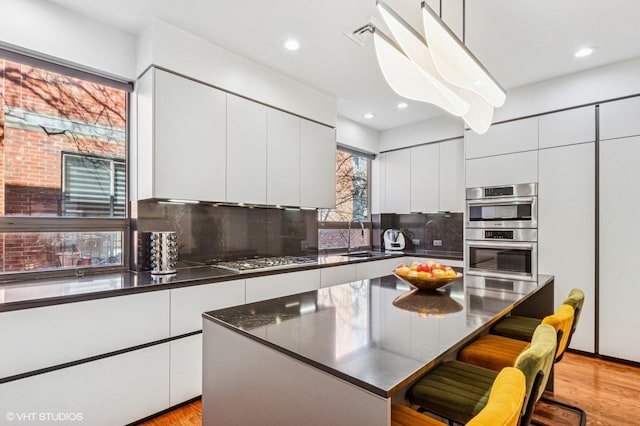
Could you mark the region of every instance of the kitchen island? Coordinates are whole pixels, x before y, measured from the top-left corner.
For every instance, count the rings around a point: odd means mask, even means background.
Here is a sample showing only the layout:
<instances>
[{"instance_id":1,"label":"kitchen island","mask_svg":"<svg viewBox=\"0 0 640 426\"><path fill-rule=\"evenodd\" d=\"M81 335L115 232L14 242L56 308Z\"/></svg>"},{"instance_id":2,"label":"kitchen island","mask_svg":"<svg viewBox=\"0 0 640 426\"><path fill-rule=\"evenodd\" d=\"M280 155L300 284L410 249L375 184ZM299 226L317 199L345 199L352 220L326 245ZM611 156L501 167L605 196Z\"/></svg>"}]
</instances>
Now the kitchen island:
<instances>
[{"instance_id":1,"label":"kitchen island","mask_svg":"<svg viewBox=\"0 0 640 426\"><path fill-rule=\"evenodd\" d=\"M428 370L456 353L464 345L487 330L496 321L511 311L540 317L553 312L553 276L540 276L537 282L517 282L466 276L434 293L418 293L393 275L353 282L291 296L204 313L203 382L203 424L308 424L389 425L391 400L401 402L408 387Z\"/></svg>"}]
</instances>

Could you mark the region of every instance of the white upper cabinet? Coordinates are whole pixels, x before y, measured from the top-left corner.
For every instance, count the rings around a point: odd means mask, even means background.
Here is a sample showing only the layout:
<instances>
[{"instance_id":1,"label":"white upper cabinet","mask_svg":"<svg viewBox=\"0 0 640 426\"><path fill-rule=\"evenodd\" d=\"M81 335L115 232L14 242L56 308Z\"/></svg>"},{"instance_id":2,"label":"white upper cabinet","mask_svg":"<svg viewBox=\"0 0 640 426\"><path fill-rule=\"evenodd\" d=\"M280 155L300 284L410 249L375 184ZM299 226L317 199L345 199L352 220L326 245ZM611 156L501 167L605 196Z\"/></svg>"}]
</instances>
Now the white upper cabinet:
<instances>
[{"instance_id":1,"label":"white upper cabinet","mask_svg":"<svg viewBox=\"0 0 640 426\"><path fill-rule=\"evenodd\" d=\"M538 151L532 151L495 156L483 158L472 159L466 161L466 187L477 187L538 182Z\"/></svg>"},{"instance_id":2,"label":"white upper cabinet","mask_svg":"<svg viewBox=\"0 0 640 426\"><path fill-rule=\"evenodd\" d=\"M440 148L438 143L415 147L410 149L410 212L433 212L439 210L439 192L440 170Z\"/></svg>"},{"instance_id":3,"label":"white upper cabinet","mask_svg":"<svg viewBox=\"0 0 640 426\"><path fill-rule=\"evenodd\" d=\"M539 147L540 149L595 141L596 122L595 119L595 106L586 107L568 110L546 115L539 117Z\"/></svg>"},{"instance_id":4,"label":"white upper cabinet","mask_svg":"<svg viewBox=\"0 0 640 426\"><path fill-rule=\"evenodd\" d=\"M373 214L385 213L386 205L386 181L385 177L386 163L386 154L379 154L371 163L371 210Z\"/></svg>"},{"instance_id":5,"label":"white upper cabinet","mask_svg":"<svg viewBox=\"0 0 640 426\"><path fill-rule=\"evenodd\" d=\"M411 154L409 149L405 149L385 153L385 204L384 213L409 213L411 210Z\"/></svg>"},{"instance_id":6,"label":"white upper cabinet","mask_svg":"<svg viewBox=\"0 0 640 426\"><path fill-rule=\"evenodd\" d=\"M640 135L640 97L630 98L601 104L599 108L600 130L600 140L612 139L616 138Z\"/></svg>"},{"instance_id":7,"label":"white upper cabinet","mask_svg":"<svg viewBox=\"0 0 640 426\"><path fill-rule=\"evenodd\" d=\"M267 203L273 205L300 206L300 118L268 107L267 114Z\"/></svg>"},{"instance_id":8,"label":"white upper cabinet","mask_svg":"<svg viewBox=\"0 0 640 426\"><path fill-rule=\"evenodd\" d=\"M306 120L300 120L300 207L335 208L336 202L336 140L335 129Z\"/></svg>"},{"instance_id":9,"label":"white upper cabinet","mask_svg":"<svg viewBox=\"0 0 640 426\"><path fill-rule=\"evenodd\" d=\"M465 168L464 149L464 139L458 139L439 143L440 156L439 165L439 211L455 211L460 212L464 211L465 203L465 177L464 172Z\"/></svg>"},{"instance_id":10,"label":"white upper cabinet","mask_svg":"<svg viewBox=\"0 0 640 426\"><path fill-rule=\"evenodd\" d=\"M466 159L470 159L511 153L534 150L538 150L538 117L519 120L493 125L490 128L487 133L481 135L469 130L465 131Z\"/></svg>"},{"instance_id":11,"label":"white upper cabinet","mask_svg":"<svg viewBox=\"0 0 640 426\"><path fill-rule=\"evenodd\" d=\"M221 91L152 67L138 82L138 132L137 139L138 179L138 198L174 198L207 201L225 200L226 158L226 94Z\"/></svg>"},{"instance_id":12,"label":"white upper cabinet","mask_svg":"<svg viewBox=\"0 0 640 426\"><path fill-rule=\"evenodd\" d=\"M227 201L257 204L266 204L267 143L267 107L252 101L229 94L227 98Z\"/></svg>"}]
</instances>

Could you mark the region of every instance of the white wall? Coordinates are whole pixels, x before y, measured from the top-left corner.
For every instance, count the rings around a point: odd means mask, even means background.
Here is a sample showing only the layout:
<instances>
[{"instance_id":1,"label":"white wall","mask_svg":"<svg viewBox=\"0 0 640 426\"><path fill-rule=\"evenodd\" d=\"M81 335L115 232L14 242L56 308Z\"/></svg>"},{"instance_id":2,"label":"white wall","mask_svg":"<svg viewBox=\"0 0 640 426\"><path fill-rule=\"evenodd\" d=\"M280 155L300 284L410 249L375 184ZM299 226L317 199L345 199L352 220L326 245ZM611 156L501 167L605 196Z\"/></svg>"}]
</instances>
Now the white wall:
<instances>
[{"instance_id":1,"label":"white wall","mask_svg":"<svg viewBox=\"0 0 640 426\"><path fill-rule=\"evenodd\" d=\"M339 144L353 148L357 150L374 154L378 153L379 139L379 132L343 117L337 117L336 138Z\"/></svg>"},{"instance_id":2,"label":"white wall","mask_svg":"<svg viewBox=\"0 0 640 426\"><path fill-rule=\"evenodd\" d=\"M380 133L379 151L383 151L447 139L457 137L463 137L464 131L462 119L444 114L443 116L428 120L384 131Z\"/></svg>"},{"instance_id":3,"label":"white wall","mask_svg":"<svg viewBox=\"0 0 640 426\"><path fill-rule=\"evenodd\" d=\"M151 64L165 68L228 91L302 116L335 127L337 118L337 107L335 98L231 52L157 19L153 19L149 26L138 36L137 74L139 75Z\"/></svg>"},{"instance_id":4,"label":"white wall","mask_svg":"<svg viewBox=\"0 0 640 426\"><path fill-rule=\"evenodd\" d=\"M125 80L131 81L135 80L135 36L86 17L56 6L48 2L32 0L0 0L0 8L2 16L0 20L0 45L24 53L30 53L45 59L52 59L57 62Z\"/></svg>"},{"instance_id":5,"label":"white wall","mask_svg":"<svg viewBox=\"0 0 640 426\"><path fill-rule=\"evenodd\" d=\"M493 122L496 122L590 103L594 103L624 96L640 93L640 57L630 60L596 68L578 73L568 75L509 90L507 95L507 99L504 106L495 110Z\"/></svg>"}]
</instances>

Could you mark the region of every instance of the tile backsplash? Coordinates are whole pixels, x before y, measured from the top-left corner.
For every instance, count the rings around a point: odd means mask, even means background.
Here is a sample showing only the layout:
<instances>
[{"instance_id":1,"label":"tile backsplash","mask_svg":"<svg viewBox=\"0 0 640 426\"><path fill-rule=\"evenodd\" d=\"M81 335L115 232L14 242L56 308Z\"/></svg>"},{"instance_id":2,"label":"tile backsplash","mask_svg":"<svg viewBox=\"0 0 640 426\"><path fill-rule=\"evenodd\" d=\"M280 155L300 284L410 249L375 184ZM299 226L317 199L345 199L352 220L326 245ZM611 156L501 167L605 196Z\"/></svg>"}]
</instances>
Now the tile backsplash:
<instances>
[{"instance_id":1,"label":"tile backsplash","mask_svg":"<svg viewBox=\"0 0 640 426\"><path fill-rule=\"evenodd\" d=\"M179 259L182 263L197 262L251 255L296 255L317 253L318 237L317 212L312 210L291 210L226 206L217 206L202 204L170 204L153 201L139 201L137 205L137 219L133 222L137 231L175 231L178 237L179 251Z\"/></svg>"},{"instance_id":2,"label":"tile backsplash","mask_svg":"<svg viewBox=\"0 0 640 426\"><path fill-rule=\"evenodd\" d=\"M375 248L382 248L382 234L386 229L395 228L402 230L409 241L417 239L418 244L412 244L406 249L437 251L462 254L464 233L463 222L463 213L417 213L413 214L387 214L373 215L373 243Z\"/></svg>"}]
</instances>

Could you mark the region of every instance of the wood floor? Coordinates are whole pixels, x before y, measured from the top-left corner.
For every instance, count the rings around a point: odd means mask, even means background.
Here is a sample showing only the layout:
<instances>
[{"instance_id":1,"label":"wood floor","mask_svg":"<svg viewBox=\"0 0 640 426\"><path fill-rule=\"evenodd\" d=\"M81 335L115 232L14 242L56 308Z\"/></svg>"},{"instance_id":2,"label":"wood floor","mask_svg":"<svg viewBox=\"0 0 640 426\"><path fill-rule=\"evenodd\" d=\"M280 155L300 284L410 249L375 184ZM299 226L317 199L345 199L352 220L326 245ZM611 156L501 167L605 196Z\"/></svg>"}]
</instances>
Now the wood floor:
<instances>
[{"instance_id":1,"label":"wood floor","mask_svg":"<svg viewBox=\"0 0 640 426\"><path fill-rule=\"evenodd\" d=\"M587 412L587 425L609 425L613 426L632 425L640 425L640 368L606 361L569 353L565 353L563 360L556 365L555 376L555 392L546 396L580 407ZM202 425L201 402L197 401L143 423L146 426L189 426ZM558 425L579 425L579 417L565 410L558 410L539 401L534 417L551 426Z\"/></svg>"}]
</instances>

